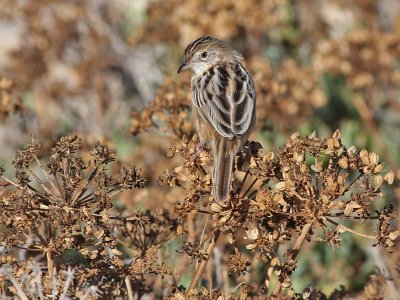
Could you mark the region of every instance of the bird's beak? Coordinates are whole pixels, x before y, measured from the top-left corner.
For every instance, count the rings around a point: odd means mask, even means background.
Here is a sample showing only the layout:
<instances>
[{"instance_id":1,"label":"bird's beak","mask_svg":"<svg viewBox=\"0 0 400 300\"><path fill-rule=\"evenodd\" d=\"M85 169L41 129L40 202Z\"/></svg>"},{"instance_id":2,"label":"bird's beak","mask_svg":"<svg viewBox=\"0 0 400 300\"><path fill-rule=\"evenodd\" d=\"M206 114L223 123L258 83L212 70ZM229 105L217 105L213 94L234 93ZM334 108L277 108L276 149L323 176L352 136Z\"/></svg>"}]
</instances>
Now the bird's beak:
<instances>
[{"instance_id":1,"label":"bird's beak","mask_svg":"<svg viewBox=\"0 0 400 300\"><path fill-rule=\"evenodd\" d=\"M180 66L177 71L177 75L178 74L185 70L189 68L189 65L187 61L185 59L182 64Z\"/></svg>"}]
</instances>

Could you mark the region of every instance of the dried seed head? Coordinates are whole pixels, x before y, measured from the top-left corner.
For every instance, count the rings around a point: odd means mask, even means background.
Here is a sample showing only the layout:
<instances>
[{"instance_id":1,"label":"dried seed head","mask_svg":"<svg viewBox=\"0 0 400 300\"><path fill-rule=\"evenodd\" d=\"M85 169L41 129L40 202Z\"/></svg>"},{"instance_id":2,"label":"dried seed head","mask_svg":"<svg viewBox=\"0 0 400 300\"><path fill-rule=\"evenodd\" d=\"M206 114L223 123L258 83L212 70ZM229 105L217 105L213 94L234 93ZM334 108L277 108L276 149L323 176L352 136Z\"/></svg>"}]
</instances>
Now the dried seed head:
<instances>
[{"instance_id":1,"label":"dried seed head","mask_svg":"<svg viewBox=\"0 0 400 300\"><path fill-rule=\"evenodd\" d=\"M344 169L347 169L348 167L348 158L346 157L342 157L339 161L339 166Z\"/></svg>"},{"instance_id":2,"label":"dried seed head","mask_svg":"<svg viewBox=\"0 0 400 300\"><path fill-rule=\"evenodd\" d=\"M394 179L394 173L391 169L391 171L387 172L383 178L390 186L393 183Z\"/></svg>"},{"instance_id":3,"label":"dried seed head","mask_svg":"<svg viewBox=\"0 0 400 300\"><path fill-rule=\"evenodd\" d=\"M216 212L218 213L222 211L222 206L219 204L215 202L213 203L212 203L210 207L212 211Z\"/></svg>"},{"instance_id":4,"label":"dried seed head","mask_svg":"<svg viewBox=\"0 0 400 300\"><path fill-rule=\"evenodd\" d=\"M285 181L282 181L280 182L275 185L275 189L278 191L284 191L287 187L287 185Z\"/></svg>"}]
</instances>

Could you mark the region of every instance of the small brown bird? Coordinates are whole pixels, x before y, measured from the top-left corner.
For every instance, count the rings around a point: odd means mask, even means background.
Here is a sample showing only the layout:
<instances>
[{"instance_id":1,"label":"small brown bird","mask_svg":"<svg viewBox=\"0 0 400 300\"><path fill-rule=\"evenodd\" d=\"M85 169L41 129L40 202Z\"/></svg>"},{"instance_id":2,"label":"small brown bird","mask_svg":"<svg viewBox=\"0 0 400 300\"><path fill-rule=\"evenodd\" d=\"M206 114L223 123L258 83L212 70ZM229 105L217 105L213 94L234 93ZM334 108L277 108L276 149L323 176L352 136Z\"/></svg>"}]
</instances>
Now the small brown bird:
<instances>
[{"instance_id":1,"label":"small brown bird","mask_svg":"<svg viewBox=\"0 0 400 300\"><path fill-rule=\"evenodd\" d=\"M217 202L222 202L228 197L231 187L232 172L236 154L247 140L255 125L255 115L256 95L253 80L242 64L243 56L230 47L226 42L210 36L205 36L197 39L188 45L184 53L184 60L177 73L190 69L194 72L191 80L192 96L192 114L194 125L202 143L208 143L214 156L213 181L212 194Z\"/></svg>"}]
</instances>

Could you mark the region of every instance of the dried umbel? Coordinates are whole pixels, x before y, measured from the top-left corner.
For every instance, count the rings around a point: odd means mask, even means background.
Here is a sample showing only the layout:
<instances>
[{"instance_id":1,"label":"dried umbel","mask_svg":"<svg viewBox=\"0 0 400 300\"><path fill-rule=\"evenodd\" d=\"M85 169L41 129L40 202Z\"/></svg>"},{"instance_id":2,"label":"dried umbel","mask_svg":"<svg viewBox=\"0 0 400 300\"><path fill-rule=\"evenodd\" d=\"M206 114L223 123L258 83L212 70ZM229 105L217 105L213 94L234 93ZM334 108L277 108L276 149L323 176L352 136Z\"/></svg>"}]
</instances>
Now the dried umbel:
<instances>
[{"instance_id":1,"label":"dried umbel","mask_svg":"<svg viewBox=\"0 0 400 300\"><path fill-rule=\"evenodd\" d=\"M364 299L396 298L400 279L399 237L397 204L399 171L390 172L398 163L398 69L399 45L398 0L269 1L197 0L118 1L119 5L105 0L71 1L28 0L24 1L4 0L0 16L23 36L13 55L1 60L7 67L0 82L0 117L8 127L2 125L0 135L9 134L18 144L33 132L40 137L42 148L35 142L18 153L13 167L7 167L0 182L0 294L10 298L140 299L146 297L173 299L268 299L273 291L273 299L315 299L353 297ZM132 106L142 109L144 96L141 87L149 77L175 73L182 48L193 39L206 34L212 34L229 41L244 54L258 93L258 139L264 143L249 142L237 157L231 199L219 204L210 195L213 158L207 149L200 151L191 121L189 81L185 78L167 77L161 88L146 82L157 95L154 102L132 115L130 129L134 136L134 149L129 148L127 117ZM327 286L319 276L330 266L324 263L303 264L308 257L315 259L320 252L335 265L344 286L328 295ZM344 144L338 133L327 139L294 135L286 141L291 132L316 130L325 135L341 126ZM379 257L379 268L388 272L375 271L363 288L361 281L373 258ZM123 158L141 165L142 171L122 164L110 147L126 150ZM55 142L50 137L66 131L84 131L80 139L73 136L65 137L50 151ZM336 247L359 247L337 259ZM16 148L8 141L1 143L3 157ZM130 59L142 51L149 55L132 64ZM12 114L21 109L21 94L29 114ZM146 63L156 54L157 64ZM17 170L17 179L10 179L15 166ZM308 276L317 278L314 285L307 281ZM120 193L135 186L144 188ZM354 282L361 291L354 295ZM293 288L302 284L310 286L305 289ZM92 142L99 139L109 146ZM361 252L363 261L356 259Z\"/></svg>"},{"instance_id":2,"label":"dried umbel","mask_svg":"<svg viewBox=\"0 0 400 300\"><path fill-rule=\"evenodd\" d=\"M159 248L179 237L188 236L177 256L185 253L200 264L187 290L169 285L170 297L193 299L222 299L223 295L220 291L211 291L205 288L195 293L196 286L205 271L208 261L212 260L219 240L226 249L222 264L231 275L239 280L259 267L260 261L264 263L266 279L252 287L250 280L240 287L240 297L263 297L272 292L279 297L294 297L296 292L291 288L291 276L297 265L297 258L305 241L322 241L340 247L342 234L349 233L372 240L390 252L395 248L400 232L393 229L393 220L398 215L389 204L379 211L373 204L383 196L382 187L394 182L394 174L386 169L376 153L346 147L341 140L340 132L336 131L331 138L321 139L313 135L306 137L294 133L283 147L275 151L267 151L257 142L248 142L236 159L236 178L230 198L222 203L215 203L210 195L211 183L210 169L212 158L206 149L198 155L198 139L196 135L190 139L185 137L171 148L167 156L182 156L182 165L164 174L160 179L161 183L176 186L186 193L175 204L176 218L166 211L161 210L116 214L112 208L112 199L123 190L143 187L144 182L136 168L122 167L119 175L110 174L107 166L117 158L107 146L98 143L92 147L87 158L81 156L82 141L75 135L63 137L56 144L46 162L38 158L39 144L34 140L17 154L14 162L17 177L14 182L2 173L0 212L4 221L0 236L5 252L1 260L4 265L0 271L0 279L10 295L19 295L23 293L82 296L88 294L98 297L124 297L133 289L138 296L154 292L152 282L164 277L171 278L172 270L163 260ZM369 223L369 232L361 232L348 224L344 225L345 220L356 223ZM69 261L61 258L70 252L80 262L73 267ZM366 294L380 293L372 280L365 290ZM202 238L197 241L195 225L198 221L202 226ZM300 299L322 294L317 291L304 291ZM124 260L124 251L119 245L127 247L130 259ZM269 284L275 275L279 282L273 287ZM28 259L20 259L13 254L22 251L22 256ZM44 253L45 261L33 253ZM35 282L34 289L28 285L31 281ZM286 296L281 293L282 288L287 290Z\"/></svg>"},{"instance_id":3,"label":"dried umbel","mask_svg":"<svg viewBox=\"0 0 400 300\"><path fill-rule=\"evenodd\" d=\"M20 96L15 88L15 84L10 78L0 76L0 116L3 117L7 116L14 112L20 111L22 108L22 100Z\"/></svg>"},{"instance_id":4,"label":"dried umbel","mask_svg":"<svg viewBox=\"0 0 400 300\"><path fill-rule=\"evenodd\" d=\"M210 2L203 0L199 0L183 3L176 0L169 0L165 1L155 1L150 4L147 13L150 20L132 36L133 43L144 42L158 42L162 41L169 42L173 41L180 42L183 47L194 39L202 35L207 34L213 35L225 39L236 37L244 33L251 38L258 39L264 34L267 29L271 30L280 26L285 20L285 1L279 0L270 1L266 2L254 0L243 2L239 2L230 0L226 0L215 2ZM167 39L165 33L167 30L170 34ZM165 18L166 14L170 17ZM199 14L203 17L198 18Z\"/></svg>"},{"instance_id":5,"label":"dried umbel","mask_svg":"<svg viewBox=\"0 0 400 300\"><path fill-rule=\"evenodd\" d=\"M374 29L366 29L349 32L342 41L330 40L321 40L317 45L313 62L316 72L323 72L333 74L340 74L345 76L348 84L352 89L364 91L369 89L374 86L377 88L385 86L389 87L393 85L398 85L400 81L400 72L395 62L398 62L400 41L400 32L398 28L391 32L384 32Z\"/></svg>"},{"instance_id":6,"label":"dried umbel","mask_svg":"<svg viewBox=\"0 0 400 300\"><path fill-rule=\"evenodd\" d=\"M137 169L133 167L123 167L119 176L115 179L109 175L107 165L115 160L115 153L109 150L107 146L98 143L90 150L90 160L86 161L78 153L83 144L76 134L60 138L53 149L45 164L36 156L41 146L34 140L22 150L18 152L14 161L16 173L15 182L2 175L2 183L1 213L3 222L7 225L10 230L1 234L2 241L6 241L9 246L21 243L27 238L20 235L24 232L37 235L38 240L29 245L32 250L36 248L41 251L57 252L73 246L78 248L81 243L79 235L73 238L73 232L81 232L82 228L78 221L84 221L91 225L83 230L87 233L86 239L92 239L94 235L98 235L100 230L109 232L110 228L103 228L100 219L107 218L109 210L112 206L112 199L119 193L127 189L142 188L144 183ZM41 233L44 222L46 223L47 230ZM56 232L60 228L64 229L60 232Z\"/></svg>"},{"instance_id":7,"label":"dried umbel","mask_svg":"<svg viewBox=\"0 0 400 300\"><path fill-rule=\"evenodd\" d=\"M341 101L350 104L357 112L364 126L367 130L367 136L372 138L376 144L382 148L381 152L387 162L391 163L392 157L397 157L396 146L392 147L389 140L394 140L398 143L396 134L392 134L392 128L397 128L400 124L397 116L400 109L399 96L400 71L399 67L400 47L400 26L394 26L389 32L370 25L368 27L347 32L339 39L325 39L318 40L312 57L312 65L316 75L328 82L336 82L331 94L336 98L338 89L342 90ZM386 138L381 137L381 132L389 132Z\"/></svg>"},{"instance_id":8,"label":"dried umbel","mask_svg":"<svg viewBox=\"0 0 400 300\"><path fill-rule=\"evenodd\" d=\"M54 295L74 295L78 297L86 293L107 296L125 295L126 289L121 290L121 286L134 286L139 294L150 290L144 281L145 274L159 274L163 276L170 274L170 270L163 264L158 264L155 258L158 254L158 246L168 239L168 233L175 232L177 221L169 216L168 212L150 213L138 213L124 217L113 216L111 209L113 205L112 200L121 192L131 189L143 188L145 181L141 178L139 170L134 167L122 167L118 175L111 175L109 165L116 160L115 153L106 146L98 143L91 148L89 155L86 159L81 155L82 141L77 135L69 135L61 138L51 150L51 154L45 163L38 158L39 144L34 140L16 155L14 162L16 173L16 181L7 178L1 168L0 213L1 219L0 242L11 259L6 259L1 263L8 264L0 272L4 287L10 287L10 295L23 295L30 287L25 285L34 278L36 286L32 293L44 293ZM123 253L117 249L118 239L116 232L127 238L131 239L128 244L136 251L129 263L121 258ZM66 254L82 262L73 268L69 268L71 263L64 259ZM23 250L19 257L32 257L27 260L14 258L13 254ZM44 254L46 264L34 254ZM33 269L31 264L34 257L38 261Z\"/></svg>"},{"instance_id":9,"label":"dried umbel","mask_svg":"<svg viewBox=\"0 0 400 300\"><path fill-rule=\"evenodd\" d=\"M280 66L274 69L271 67L266 59L257 55L250 57L249 68L252 72L257 94L257 115L259 127L265 126L265 120L268 120L277 129L291 132L295 128L314 110L325 106L327 102L326 96L319 86L318 77L315 73L311 72L307 66L303 66L292 59L284 60ZM286 122L289 118L292 122Z\"/></svg>"},{"instance_id":10,"label":"dried umbel","mask_svg":"<svg viewBox=\"0 0 400 300\"><path fill-rule=\"evenodd\" d=\"M330 139L320 139L313 135L304 138L297 134L293 134L285 146L274 152L265 151L258 142L250 142L238 156L236 167L243 180L237 180L231 198L220 205L212 201L209 188L199 183L208 181L207 166L191 159L190 154L195 151L196 139L190 142L186 139L174 146L183 149L184 164L173 172L166 173L162 178L162 182L187 190L187 196L176 204L175 211L184 219L200 219L202 215L211 215L214 222L206 224L207 237L201 245L189 244L184 247L184 251L197 261L208 262L210 250L205 250L202 245L209 241L209 245L215 245L215 241L223 236L228 237L229 243L236 246L235 254L230 256L228 263L233 274L249 271L247 262L243 259L240 246L243 245L243 237L247 240L245 247L270 266L271 270L268 274L278 276L279 282L274 289L274 293L278 294L281 288L291 288L290 276L297 266L297 256L305 240L325 241L339 247L341 242L341 235L346 232L373 240L388 251L392 252L399 235L390 223L397 215L389 204L380 210L375 209L374 203L383 197L382 185L393 183L393 172L385 169L377 154L362 149L358 151L353 147L348 148L342 143L340 132L336 131ZM359 232L343 224L346 219L355 223L368 222L370 231L366 233ZM292 244L291 248L277 256L282 244ZM192 293L197 282L192 282L188 293Z\"/></svg>"},{"instance_id":11,"label":"dried umbel","mask_svg":"<svg viewBox=\"0 0 400 300\"><path fill-rule=\"evenodd\" d=\"M172 134L176 137L180 138L184 135L191 135L193 130L192 124L190 120L190 113L189 109L190 101L190 96L186 88L183 88L185 83L172 78L167 78L164 83L160 88L158 94L148 107L139 112L133 112L131 115L131 121L130 130L133 135L136 135L153 127L159 128L163 131Z\"/></svg>"},{"instance_id":12,"label":"dried umbel","mask_svg":"<svg viewBox=\"0 0 400 300\"><path fill-rule=\"evenodd\" d=\"M5 76L13 82L11 89L6 88L0 97L0 116L19 109L22 103L18 96L23 94L24 108L27 112L22 121L18 118L8 119L6 137L2 136L2 142L10 143L10 148L16 148L21 143L13 135L23 135L22 140L27 140L32 133L43 141L44 148L48 145L47 136L60 136L70 131L86 132L93 135L95 140L114 136L114 130L122 133L121 127L125 128L132 101L123 101L127 97L132 98L132 90L136 91L133 68L127 64L127 53L131 50L118 33L120 24L126 15L126 3L120 0L118 6L102 0L75 2L61 0L54 2L43 0L31 0L20 2L3 0L1 14L6 14L6 20L2 19L6 37L1 33L3 41L0 51L1 77ZM2 159L9 159L8 153L3 153ZM128 131L122 131L128 136Z\"/></svg>"}]
</instances>

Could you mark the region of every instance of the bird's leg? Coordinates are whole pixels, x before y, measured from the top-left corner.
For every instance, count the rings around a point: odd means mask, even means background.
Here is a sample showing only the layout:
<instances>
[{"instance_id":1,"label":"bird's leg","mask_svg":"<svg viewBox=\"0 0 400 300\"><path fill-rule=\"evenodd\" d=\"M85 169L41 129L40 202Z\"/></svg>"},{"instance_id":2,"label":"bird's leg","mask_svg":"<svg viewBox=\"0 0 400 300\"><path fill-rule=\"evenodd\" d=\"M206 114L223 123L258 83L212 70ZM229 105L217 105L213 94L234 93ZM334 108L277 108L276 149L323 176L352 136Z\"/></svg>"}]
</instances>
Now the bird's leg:
<instances>
[{"instance_id":1,"label":"bird's leg","mask_svg":"<svg viewBox=\"0 0 400 300\"><path fill-rule=\"evenodd\" d=\"M205 143L201 141L196 145L196 151L191 157L190 162L193 163L198 159L196 158L199 158L201 153L204 151L205 151Z\"/></svg>"}]
</instances>

